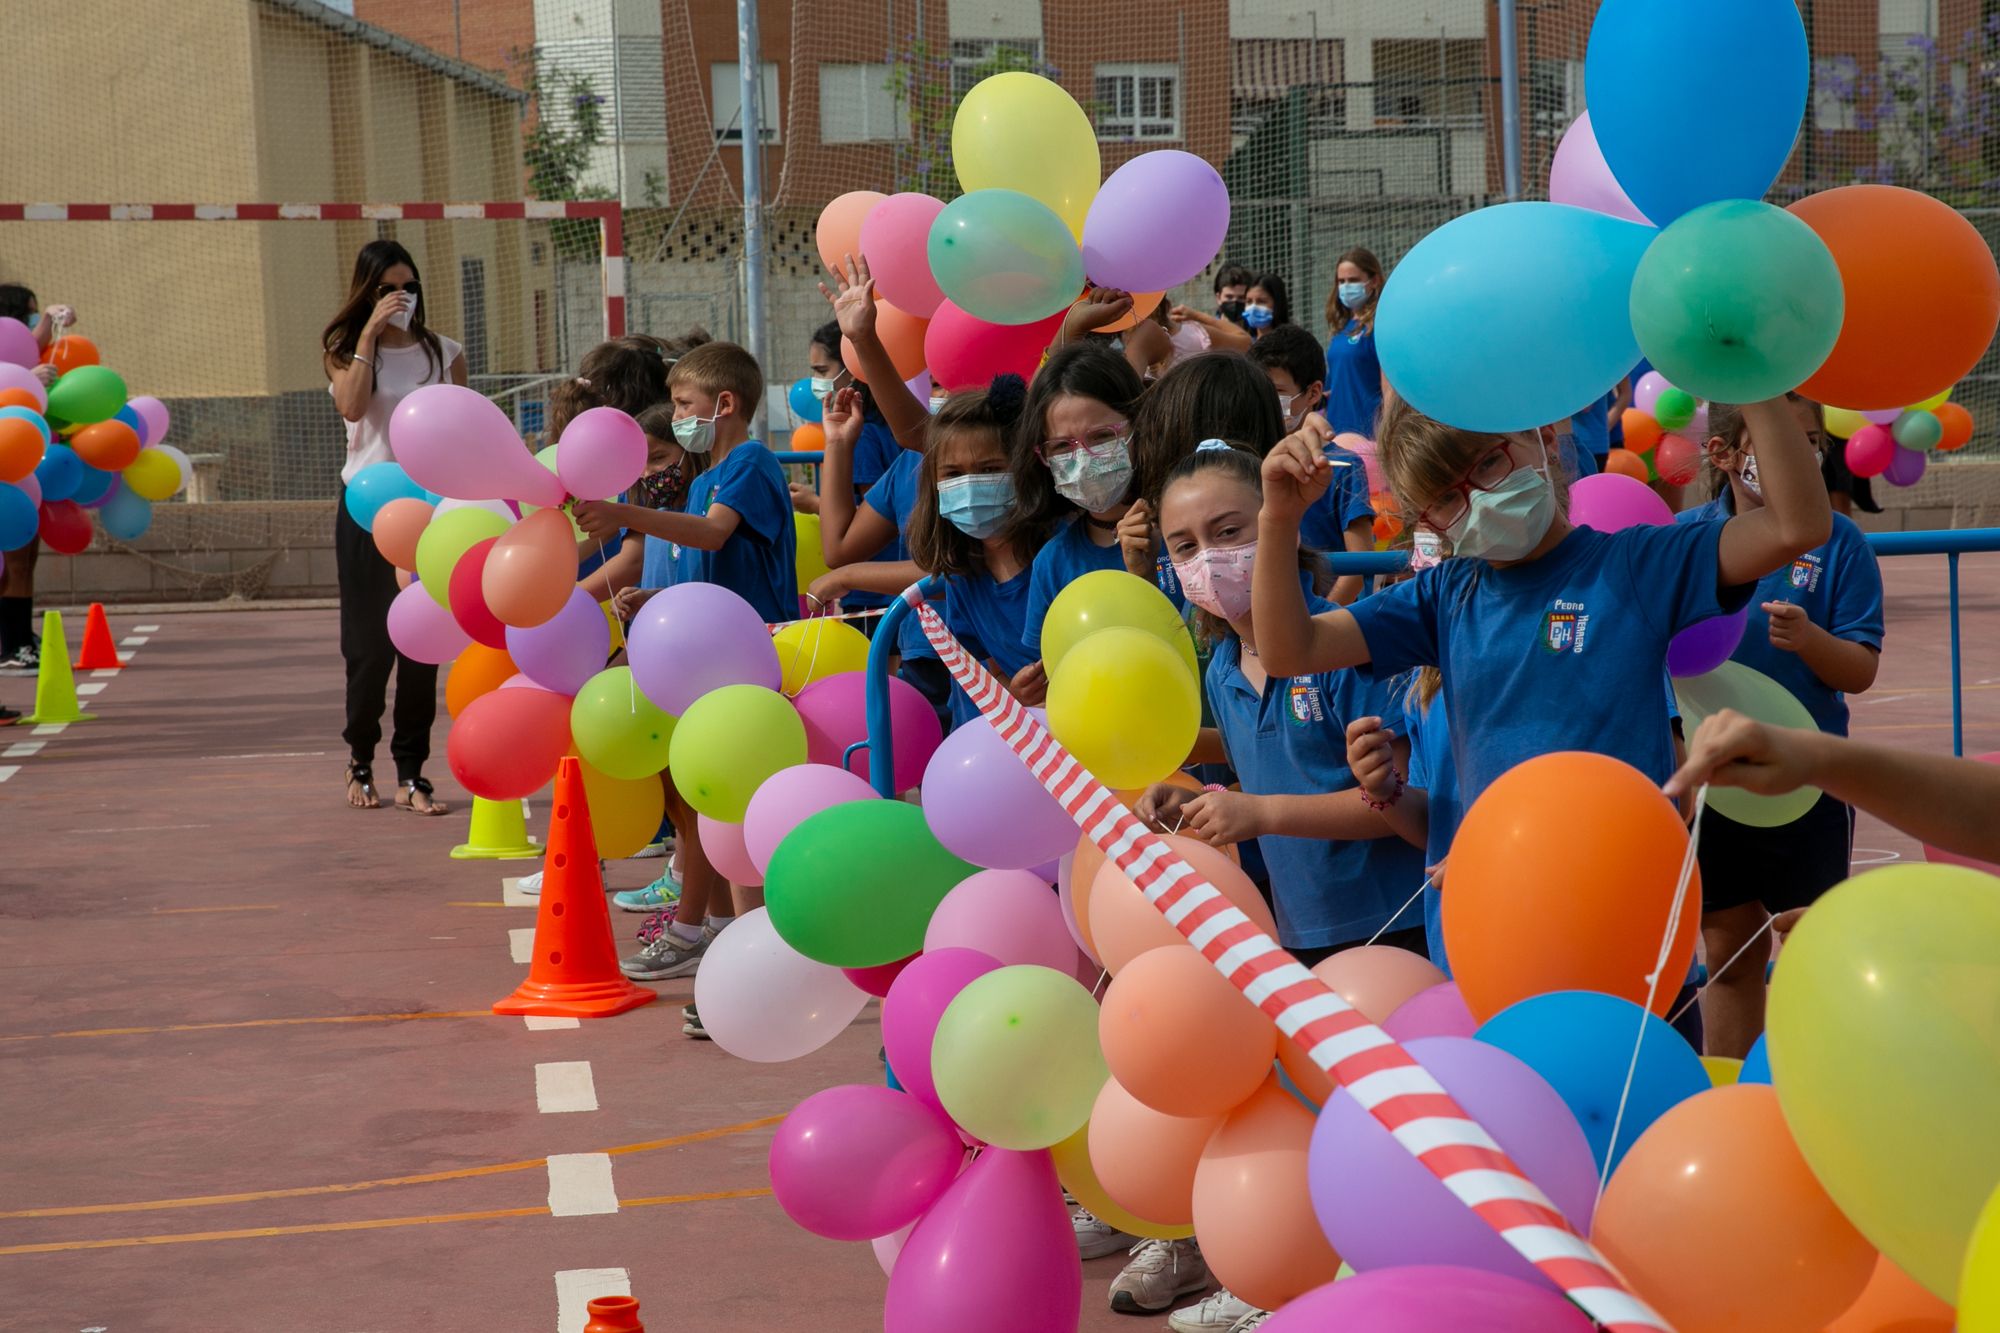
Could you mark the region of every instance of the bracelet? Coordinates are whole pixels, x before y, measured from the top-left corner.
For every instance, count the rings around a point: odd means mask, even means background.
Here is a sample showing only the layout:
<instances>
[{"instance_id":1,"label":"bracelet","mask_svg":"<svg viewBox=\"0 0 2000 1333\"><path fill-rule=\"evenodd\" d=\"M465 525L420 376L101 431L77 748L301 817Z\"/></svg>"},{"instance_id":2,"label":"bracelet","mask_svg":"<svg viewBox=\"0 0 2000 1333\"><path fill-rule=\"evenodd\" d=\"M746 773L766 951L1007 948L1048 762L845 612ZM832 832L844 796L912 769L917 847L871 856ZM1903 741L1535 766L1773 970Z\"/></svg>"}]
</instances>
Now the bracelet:
<instances>
[{"instance_id":1,"label":"bracelet","mask_svg":"<svg viewBox=\"0 0 2000 1333\"><path fill-rule=\"evenodd\" d=\"M1205 785L1202 789L1204 793L1226 793L1228 788L1220 784L1211 783Z\"/></svg>"},{"instance_id":2,"label":"bracelet","mask_svg":"<svg viewBox=\"0 0 2000 1333\"><path fill-rule=\"evenodd\" d=\"M1378 812L1385 811L1397 803L1405 792L1406 786L1403 775L1392 770L1394 785L1392 791L1386 800L1377 800L1364 789L1360 789L1363 801L1371 809Z\"/></svg>"}]
</instances>

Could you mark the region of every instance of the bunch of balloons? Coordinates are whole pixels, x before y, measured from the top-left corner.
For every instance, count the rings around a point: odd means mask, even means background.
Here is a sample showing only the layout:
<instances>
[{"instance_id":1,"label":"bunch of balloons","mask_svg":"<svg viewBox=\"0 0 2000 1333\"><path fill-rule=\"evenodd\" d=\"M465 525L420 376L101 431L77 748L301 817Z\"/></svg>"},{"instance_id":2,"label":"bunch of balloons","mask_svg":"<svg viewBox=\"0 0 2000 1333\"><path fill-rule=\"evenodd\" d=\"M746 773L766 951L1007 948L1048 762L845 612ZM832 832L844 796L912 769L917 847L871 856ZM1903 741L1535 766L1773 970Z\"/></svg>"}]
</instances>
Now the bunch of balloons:
<instances>
[{"instance_id":1,"label":"bunch of balloons","mask_svg":"<svg viewBox=\"0 0 2000 1333\"><path fill-rule=\"evenodd\" d=\"M1926 473L1929 453L1949 453L1963 448L1973 438L1974 420L1964 407L1950 400L1950 389L1904 407L1864 411L1828 406L1825 414L1827 433L1845 441L1844 456L1850 471L1861 477L1880 477L1901 488L1913 485Z\"/></svg>"},{"instance_id":2,"label":"bunch of balloons","mask_svg":"<svg viewBox=\"0 0 2000 1333\"><path fill-rule=\"evenodd\" d=\"M1634 384L1633 403L1622 415L1624 446L1609 453L1606 470L1646 482L1661 481L1681 487L1696 480L1709 427L1709 404L1670 384L1658 371L1649 371Z\"/></svg>"},{"instance_id":3,"label":"bunch of balloons","mask_svg":"<svg viewBox=\"0 0 2000 1333\"><path fill-rule=\"evenodd\" d=\"M163 442L170 421L167 407L155 397L128 398L123 378L98 363L97 349L85 338L65 334L43 352L24 323L0 317L0 550L21 546L38 536L57 553L74 554L88 547L92 532L88 511L95 510L106 533L125 542L137 539L150 526L153 502L170 498L192 482L192 463L183 451ZM53 385L45 388L31 367L47 363L61 370Z\"/></svg>"},{"instance_id":4,"label":"bunch of balloons","mask_svg":"<svg viewBox=\"0 0 2000 1333\"><path fill-rule=\"evenodd\" d=\"M1090 284L1133 292L1134 316L1144 317L1169 289L1201 273L1216 256L1227 231L1230 198L1218 172L1203 159L1175 149L1143 152L1103 179L1097 137L1087 115L1061 86L1036 74L1016 71L990 76L967 93L954 114L951 152L963 195L949 202L919 193L850 192L829 202L818 220L816 238L822 262L838 273L849 254L866 258L881 299L876 327L901 376L928 374L947 390L976 386L1003 372L1031 376L1066 312ZM858 376L861 370L848 346L844 360Z\"/></svg>"}]
</instances>

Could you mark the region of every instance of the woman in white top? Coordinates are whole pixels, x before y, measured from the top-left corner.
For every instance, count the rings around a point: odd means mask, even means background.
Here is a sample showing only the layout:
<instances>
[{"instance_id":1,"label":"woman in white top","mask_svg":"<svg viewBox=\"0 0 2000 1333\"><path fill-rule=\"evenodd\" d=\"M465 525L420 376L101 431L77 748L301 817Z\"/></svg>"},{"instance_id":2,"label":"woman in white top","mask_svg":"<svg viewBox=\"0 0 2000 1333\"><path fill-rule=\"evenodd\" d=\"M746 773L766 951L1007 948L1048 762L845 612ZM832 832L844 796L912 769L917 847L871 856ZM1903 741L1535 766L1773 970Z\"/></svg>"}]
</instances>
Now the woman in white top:
<instances>
[{"instance_id":1,"label":"woman in white top","mask_svg":"<svg viewBox=\"0 0 2000 1333\"><path fill-rule=\"evenodd\" d=\"M367 243L358 254L348 298L323 333L324 365L333 399L347 425L347 454L341 474L342 490L360 468L393 459L388 426L400 399L421 386L447 382L465 385L467 372L461 345L426 328L424 302L415 262L404 246L387 239ZM359 809L380 807L371 770L392 666L398 679L390 750L397 768L397 806L424 815L446 813L423 774L436 707L436 667L399 656L389 637L385 617L399 589L396 571L347 511L344 500L336 505L336 554L340 601L340 646L346 665L347 803Z\"/></svg>"}]
</instances>

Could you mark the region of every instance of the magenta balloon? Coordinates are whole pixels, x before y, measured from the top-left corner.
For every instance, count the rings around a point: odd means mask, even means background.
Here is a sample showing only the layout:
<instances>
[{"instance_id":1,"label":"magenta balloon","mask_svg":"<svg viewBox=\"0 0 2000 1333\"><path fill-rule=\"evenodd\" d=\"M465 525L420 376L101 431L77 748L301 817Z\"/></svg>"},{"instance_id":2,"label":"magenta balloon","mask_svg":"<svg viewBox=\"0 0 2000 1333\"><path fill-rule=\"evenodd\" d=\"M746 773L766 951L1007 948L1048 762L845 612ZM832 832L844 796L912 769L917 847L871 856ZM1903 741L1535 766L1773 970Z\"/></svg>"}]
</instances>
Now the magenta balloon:
<instances>
[{"instance_id":1,"label":"magenta balloon","mask_svg":"<svg viewBox=\"0 0 2000 1333\"><path fill-rule=\"evenodd\" d=\"M518 669L543 687L562 694L574 696L590 678L604 670L611 650L609 624L602 609L590 594L577 587L558 614L540 625L526 628L505 627L505 647Z\"/></svg>"},{"instance_id":2,"label":"magenta balloon","mask_svg":"<svg viewBox=\"0 0 2000 1333\"><path fill-rule=\"evenodd\" d=\"M37 400L37 411L45 410L47 401L46 389L31 369L8 362L0 361L0 389L23 389L34 395Z\"/></svg>"},{"instance_id":3,"label":"magenta balloon","mask_svg":"<svg viewBox=\"0 0 2000 1333\"><path fill-rule=\"evenodd\" d=\"M147 430L143 443L151 445L160 443L167 433L171 423L170 411L161 400L154 396L144 395L130 399L127 404L146 424Z\"/></svg>"},{"instance_id":4,"label":"magenta balloon","mask_svg":"<svg viewBox=\"0 0 2000 1333\"><path fill-rule=\"evenodd\" d=\"M1873 477L1882 474L1894 460L1898 447L1890 430L1885 425L1869 424L1856 431L1845 445L1844 457L1850 471L1857 477Z\"/></svg>"},{"instance_id":5,"label":"magenta balloon","mask_svg":"<svg viewBox=\"0 0 2000 1333\"><path fill-rule=\"evenodd\" d=\"M1137 293L1169 290L1202 273L1217 256L1226 235L1230 217L1230 194L1219 173L1206 159L1180 150L1162 149L1139 154L1115 170L1105 181L1089 207L1082 236L1083 263L1091 283Z\"/></svg>"},{"instance_id":6,"label":"magenta balloon","mask_svg":"<svg viewBox=\"0 0 2000 1333\"><path fill-rule=\"evenodd\" d=\"M963 859L987 868L1025 869L1059 857L1074 848L1080 831L1070 816L983 717L962 725L938 747L923 775L923 809L932 832L946 848Z\"/></svg>"},{"instance_id":7,"label":"magenta balloon","mask_svg":"<svg viewBox=\"0 0 2000 1333\"><path fill-rule=\"evenodd\" d=\"M810 763L780 770L759 786L748 803L743 824L746 853L761 878L780 841L807 818L835 805L877 798L867 780L830 765ZM799 696L802 701L809 690Z\"/></svg>"},{"instance_id":8,"label":"magenta balloon","mask_svg":"<svg viewBox=\"0 0 2000 1333\"><path fill-rule=\"evenodd\" d=\"M893 1232L917 1220L954 1181L965 1152L950 1121L935 1108L904 1093L879 1085L845 1085L826 1089L801 1101L778 1128L769 1152L769 1167L774 1196L791 1219L815 1234L837 1240L866 1240Z\"/></svg>"},{"instance_id":9,"label":"magenta balloon","mask_svg":"<svg viewBox=\"0 0 2000 1333\"><path fill-rule=\"evenodd\" d=\"M23 321L10 317L0 317L0 362L26 367L32 367L39 363L41 350L34 333Z\"/></svg>"},{"instance_id":10,"label":"magenta balloon","mask_svg":"<svg viewBox=\"0 0 2000 1333\"><path fill-rule=\"evenodd\" d=\"M906 958L870 967L840 969L849 982L867 994L879 998L884 998L902 972L921 955L912 955Z\"/></svg>"},{"instance_id":11,"label":"magenta balloon","mask_svg":"<svg viewBox=\"0 0 2000 1333\"><path fill-rule=\"evenodd\" d=\"M1657 371L1649 371L1642 376L1634 387L1633 406L1642 412L1649 414L1653 411L1659 396L1673 385Z\"/></svg>"},{"instance_id":12,"label":"magenta balloon","mask_svg":"<svg viewBox=\"0 0 2000 1333\"><path fill-rule=\"evenodd\" d=\"M948 299L938 306L924 334L925 361L935 383L949 390L983 387L996 375L1010 373L1031 379L1062 323L1062 312L1032 324L1008 326L990 324L974 317Z\"/></svg>"},{"instance_id":13,"label":"magenta balloon","mask_svg":"<svg viewBox=\"0 0 2000 1333\"><path fill-rule=\"evenodd\" d=\"M656 706L678 717L700 696L727 685L754 684L775 691L783 684L778 655L762 616L744 599L720 585L702 582L677 584L664 589L645 602L634 619L628 637L628 655L638 687Z\"/></svg>"},{"instance_id":14,"label":"magenta balloon","mask_svg":"<svg viewBox=\"0 0 2000 1333\"><path fill-rule=\"evenodd\" d=\"M806 727L809 760L815 764L842 767L868 781L872 773L870 749L864 747L854 753L851 763L844 760L850 746L867 739L865 672L836 673L806 686L793 701ZM890 713L894 789L901 793L919 785L942 739L942 728L934 708L915 688L893 674L887 678Z\"/></svg>"},{"instance_id":15,"label":"magenta balloon","mask_svg":"<svg viewBox=\"0 0 2000 1333\"><path fill-rule=\"evenodd\" d=\"M931 225L945 206L940 200L923 193L905 192L891 195L877 203L863 221L859 235L860 247L880 296L898 308L921 319L930 319L945 298L930 270L927 247Z\"/></svg>"},{"instance_id":16,"label":"magenta balloon","mask_svg":"<svg viewBox=\"0 0 2000 1333\"><path fill-rule=\"evenodd\" d=\"M1574 525L1593 528L1601 532L1611 532L1638 525L1664 525L1673 522L1673 513L1668 503L1643 482L1619 473L1600 473L1582 478L1570 487L1569 518Z\"/></svg>"},{"instance_id":17,"label":"magenta balloon","mask_svg":"<svg viewBox=\"0 0 2000 1333\"><path fill-rule=\"evenodd\" d=\"M951 1001L972 981L1002 966L995 958L978 950L950 948L920 955L903 970L890 987L881 1010L881 1027L886 1060L907 1092L943 1110L931 1076L931 1048L938 1024Z\"/></svg>"},{"instance_id":18,"label":"magenta balloon","mask_svg":"<svg viewBox=\"0 0 2000 1333\"><path fill-rule=\"evenodd\" d=\"M439 605L420 584L413 582L393 599L387 614L388 633L398 652L415 662L442 664L453 660L471 644L471 638L448 608Z\"/></svg>"},{"instance_id":19,"label":"magenta balloon","mask_svg":"<svg viewBox=\"0 0 2000 1333\"><path fill-rule=\"evenodd\" d=\"M606 406L588 409L571 420L564 430L556 452L557 476L570 494L584 500L605 500L617 497L634 484L644 470L648 453L647 438L632 416L618 408Z\"/></svg>"},{"instance_id":20,"label":"magenta balloon","mask_svg":"<svg viewBox=\"0 0 2000 1333\"><path fill-rule=\"evenodd\" d=\"M1446 982L1418 993L1399 1006L1382 1025L1383 1029L1400 1042L1426 1037L1443 1036L1472 1038L1478 1027L1455 982Z\"/></svg>"},{"instance_id":21,"label":"magenta balloon","mask_svg":"<svg viewBox=\"0 0 2000 1333\"><path fill-rule=\"evenodd\" d=\"M1550 177L1550 200L1647 225L1653 225L1628 198L1603 157L1586 110L1565 132L1552 161Z\"/></svg>"},{"instance_id":22,"label":"magenta balloon","mask_svg":"<svg viewBox=\"0 0 2000 1333\"><path fill-rule=\"evenodd\" d=\"M1452 1193L1343 1088L1328 1099L1312 1136L1308 1167L1314 1209L1331 1244L1358 1272L1414 1264L1449 1264L1499 1273L1547 1287L1549 1281ZM1467 1038L1437 1037L1410 1041L1406 1048L1542 1190L1581 1234L1587 1234L1595 1203L1598 1171L1587 1139L1559 1095L1526 1064L1498 1048Z\"/></svg>"},{"instance_id":23,"label":"magenta balloon","mask_svg":"<svg viewBox=\"0 0 2000 1333\"><path fill-rule=\"evenodd\" d=\"M906 1242L889 1278L884 1313L884 1333L1006 1333L1070 1331L1078 1328L1083 1280L1074 1233L1049 1153L987 1149L976 1158L919 1221Z\"/></svg>"},{"instance_id":24,"label":"magenta balloon","mask_svg":"<svg viewBox=\"0 0 2000 1333\"><path fill-rule=\"evenodd\" d=\"M454 384L425 385L406 396L393 412L389 434L395 458L415 484L443 496L465 500L508 499L548 508L562 504L566 498L562 483L530 455L510 419L498 406L472 389Z\"/></svg>"},{"instance_id":25,"label":"magenta balloon","mask_svg":"<svg viewBox=\"0 0 2000 1333\"><path fill-rule=\"evenodd\" d=\"M1373 1333L1591 1333L1594 1323L1567 1299L1544 1288L1490 1272L1437 1265L1416 1265L1356 1274L1318 1288L1292 1300L1261 1326L1260 1333L1321 1333L1335 1329Z\"/></svg>"},{"instance_id":26,"label":"magenta balloon","mask_svg":"<svg viewBox=\"0 0 2000 1333\"><path fill-rule=\"evenodd\" d=\"M1891 484L1901 487L1913 486L1927 471L1927 457L1924 451L1909 449L1897 446L1881 475Z\"/></svg>"},{"instance_id":27,"label":"magenta balloon","mask_svg":"<svg viewBox=\"0 0 2000 1333\"><path fill-rule=\"evenodd\" d=\"M1689 677L1703 675L1714 670L1731 657L1740 643L1747 625L1748 604L1733 613L1697 622L1675 635L1669 645L1667 661L1670 676Z\"/></svg>"},{"instance_id":28,"label":"magenta balloon","mask_svg":"<svg viewBox=\"0 0 2000 1333\"><path fill-rule=\"evenodd\" d=\"M698 816L698 834L701 846L714 870L731 884L754 888L763 885L763 872L752 863L744 846L743 825L713 819L704 814Z\"/></svg>"},{"instance_id":29,"label":"magenta balloon","mask_svg":"<svg viewBox=\"0 0 2000 1333\"><path fill-rule=\"evenodd\" d=\"M1046 881L1027 870L984 870L965 879L948 893L933 912L923 943L926 952L955 947L974 949L998 959L1004 965L1036 965L1071 974L1076 969L1077 946L1065 924L1058 895Z\"/></svg>"}]
</instances>

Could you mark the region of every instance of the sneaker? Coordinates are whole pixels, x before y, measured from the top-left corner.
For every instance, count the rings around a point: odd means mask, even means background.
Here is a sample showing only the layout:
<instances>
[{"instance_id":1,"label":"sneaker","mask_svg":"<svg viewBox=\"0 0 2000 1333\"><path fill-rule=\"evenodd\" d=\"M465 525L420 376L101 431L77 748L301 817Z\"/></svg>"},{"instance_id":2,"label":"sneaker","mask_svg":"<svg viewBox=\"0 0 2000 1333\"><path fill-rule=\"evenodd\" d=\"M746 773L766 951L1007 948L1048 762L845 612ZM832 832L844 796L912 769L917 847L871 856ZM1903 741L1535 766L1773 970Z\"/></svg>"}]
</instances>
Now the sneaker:
<instances>
[{"instance_id":1,"label":"sneaker","mask_svg":"<svg viewBox=\"0 0 2000 1333\"><path fill-rule=\"evenodd\" d=\"M1112 1282L1109 1293L1111 1310L1127 1314L1156 1314L1169 1308L1178 1298L1204 1290L1210 1282L1210 1274L1195 1242L1190 1239L1170 1241L1146 1238L1132 1247L1133 1258Z\"/></svg>"},{"instance_id":2,"label":"sneaker","mask_svg":"<svg viewBox=\"0 0 2000 1333\"><path fill-rule=\"evenodd\" d=\"M659 859L669 856L673 849L673 839L662 839L654 842L634 853L630 859Z\"/></svg>"},{"instance_id":3,"label":"sneaker","mask_svg":"<svg viewBox=\"0 0 2000 1333\"><path fill-rule=\"evenodd\" d=\"M542 889L545 871L537 871L530 875L520 877L516 882L516 891L525 896L538 896Z\"/></svg>"},{"instance_id":4,"label":"sneaker","mask_svg":"<svg viewBox=\"0 0 2000 1333\"><path fill-rule=\"evenodd\" d=\"M1118 1230L1095 1216L1088 1209L1078 1206L1073 1213L1073 1226L1080 1257L1085 1260L1099 1259L1122 1251L1129 1251L1138 1238Z\"/></svg>"},{"instance_id":5,"label":"sneaker","mask_svg":"<svg viewBox=\"0 0 2000 1333\"><path fill-rule=\"evenodd\" d=\"M683 1008L683 1034L691 1038L702 1040L710 1040L705 1028L694 1005L691 1004Z\"/></svg>"},{"instance_id":6,"label":"sneaker","mask_svg":"<svg viewBox=\"0 0 2000 1333\"><path fill-rule=\"evenodd\" d=\"M31 641L20 648L12 655L0 661L0 675L17 676L34 676L39 674L40 658L37 644Z\"/></svg>"},{"instance_id":7,"label":"sneaker","mask_svg":"<svg viewBox=\"0 0 2000 1333\"><path fill-rule=\"evenodd\" d=\"M634 980L656 981L694 975L713 937L705 933L697 941L689 942L682 939L670 929L664 929L659 937L647 945L637 954L620 962L621 973Z\"/></svg>"},{"instance_id":8,"label":"sneaker","mask_svg":"<svg viewBox=\"0 0 2000 1333\"><path fill-rule=\"evenodd\" d=\"M1168 1328L1175 1333L1232 1333L1243 1319L1253 1316L1263 1316L1265 1312L1234 1296L1226 1289L1220 1289L1195 1305L1174 1312L1168 1319Z\"/></svg>"},{"instance_id":9,"label":"sneaker","mask_svg":"<svg viewBox=\"0 0 2000 1333\"><path fill-rule=\"evenodd\" d=\"M613 905L627 912L653 912L664 910L671 912L681 897L681 886L669 870L643 888L613 894Z\"/></svg>"},{"instance_id":10,"label":"sneaker","mask_svg":"<svg viewBox=\"0 0 2000 1333\"><path fill-rule=\"evenodd\" d=\"M6 726L15 724L21 719L22 715L19 711L0 705L0 726Z\"/></svg>"},{"instance_id":11,"label":"sneaker","mask_svg":"<svg viewBox=\"0 0 2000 1333\"><path fill-rule=\"evenodd\" d=\"M1272 1317L1272 1313L1260 1310L1254 1310L1240 1319L1229 1329L1227 1333L1250 1333L1264 1324Z\"/></svg>"}]
</instances>

